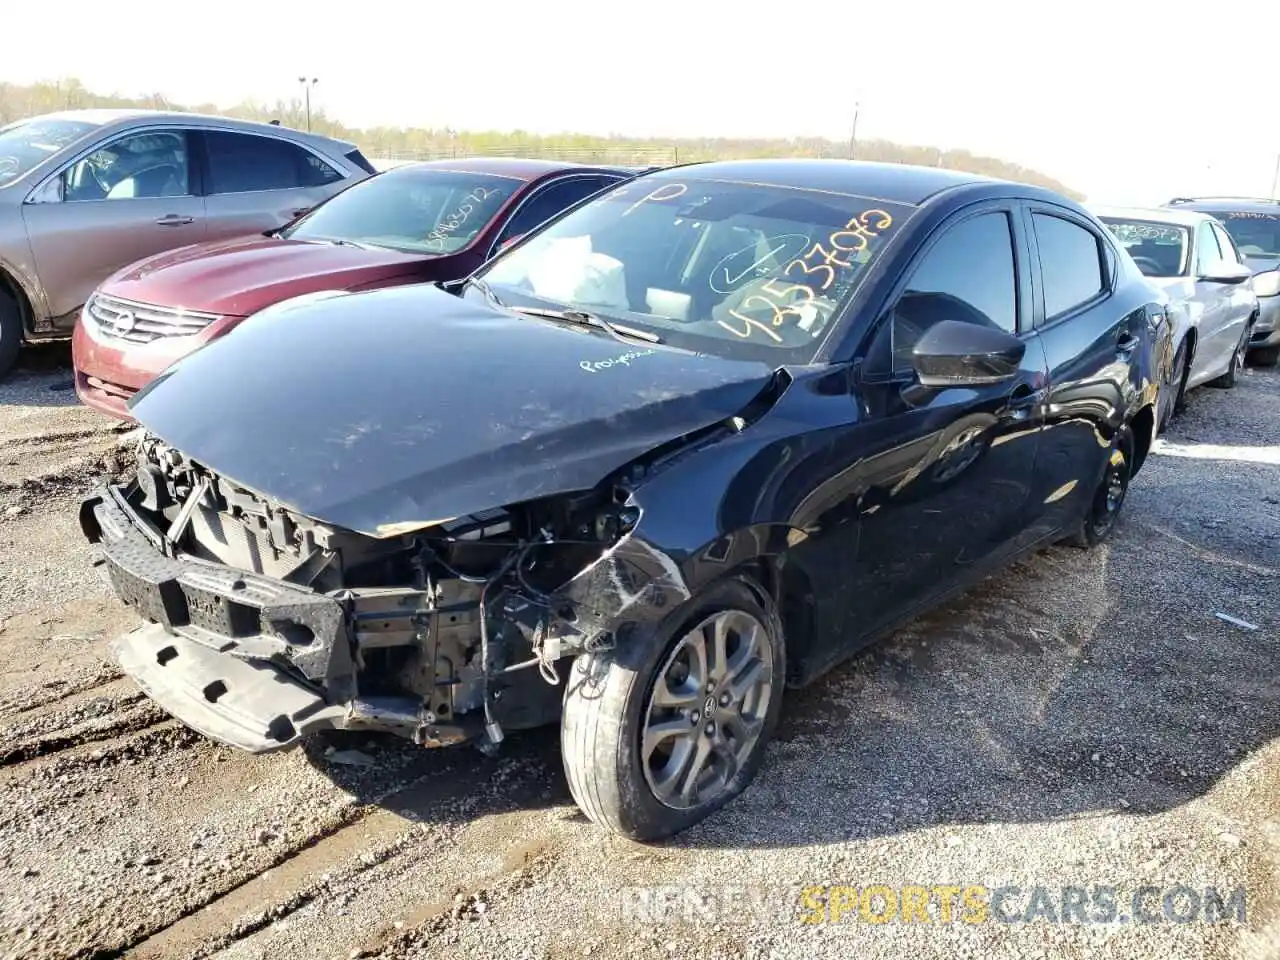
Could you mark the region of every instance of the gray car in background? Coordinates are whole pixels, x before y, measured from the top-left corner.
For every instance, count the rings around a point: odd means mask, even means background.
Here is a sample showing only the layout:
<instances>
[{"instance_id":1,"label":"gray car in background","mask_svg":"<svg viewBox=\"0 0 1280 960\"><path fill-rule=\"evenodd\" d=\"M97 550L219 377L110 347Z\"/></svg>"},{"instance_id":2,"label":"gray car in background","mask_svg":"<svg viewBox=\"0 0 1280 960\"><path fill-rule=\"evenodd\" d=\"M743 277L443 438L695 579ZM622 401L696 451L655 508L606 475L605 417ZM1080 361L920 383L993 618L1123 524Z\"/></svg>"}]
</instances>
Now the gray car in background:
<instances>
[{"instance_id":1,"label":"gray car in background","mask_svg":"<svg viewBox=\"0 0 1280 960\"><path fill-rule=\"evenodd\" d=\"M1254 274L1253 287L1259 299L1260 311L1249 344L1249 359L1259 364L1270 366L1280 361L1280 200L1268 199L1224 197L1175 198L1164 206L1181 211L1198 211L1210 214L1222 222Z\"/></svg>"},{"instance_id":2,"label":"gray car in background","mask_svg":"<svg viewBox=\"0 0 1280 960\"><path fill-rule=\"evenodd\" d=\"M13 366L22 341L68 337L85 300L106 277L132 262L175 247L276 229L343 188L370 175L374 168L353 144L274 125L183 113L145 111L83 110L37 116L0 127L0 376Z\"/></svg>"}]
</instances>

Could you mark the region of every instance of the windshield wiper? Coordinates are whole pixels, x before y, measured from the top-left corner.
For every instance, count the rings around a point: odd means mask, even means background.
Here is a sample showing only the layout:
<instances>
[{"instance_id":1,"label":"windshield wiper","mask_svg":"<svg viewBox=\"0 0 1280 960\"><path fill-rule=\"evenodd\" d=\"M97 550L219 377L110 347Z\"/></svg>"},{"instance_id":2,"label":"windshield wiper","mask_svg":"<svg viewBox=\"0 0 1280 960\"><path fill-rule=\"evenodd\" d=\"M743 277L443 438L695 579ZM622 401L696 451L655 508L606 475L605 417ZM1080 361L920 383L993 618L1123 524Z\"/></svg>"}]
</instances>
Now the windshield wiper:
<instances>
[{"instance_id":1,"label":"windshield wiper","mask_svg":"<svg viewBox=\"0 0 1280 960\"><path fill-rule=\"evenodd\" d=\"M493 290L486 280L480 277L474 277L469 280L468 285L475 287L493 304L500 307L504 305Z\"/></svg>"},{"instance_id":2,"label":"windshield wiper","mask_svg":"<svg viewBox=\"0 0 1280 960\"><path fill-rule=\"evenodd\" d=\"M638 340L650 343L662 343L660 337L651 332L614 323L592 313L575 309L560 310L532 307L510 307L510 309L522 314L555 320L581 326L603 329L619 340Z\"/></svg>"}]
</instances>

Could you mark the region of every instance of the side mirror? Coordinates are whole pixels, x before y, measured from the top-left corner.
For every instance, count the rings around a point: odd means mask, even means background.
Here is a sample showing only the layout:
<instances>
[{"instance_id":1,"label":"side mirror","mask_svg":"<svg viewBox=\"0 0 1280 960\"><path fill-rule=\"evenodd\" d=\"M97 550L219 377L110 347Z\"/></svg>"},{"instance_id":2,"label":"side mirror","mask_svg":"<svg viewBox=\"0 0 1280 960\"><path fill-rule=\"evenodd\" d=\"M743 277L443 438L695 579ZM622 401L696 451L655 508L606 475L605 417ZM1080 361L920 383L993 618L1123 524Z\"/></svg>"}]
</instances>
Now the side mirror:
<instances>
[{"instance_id":1,"label":"side mirror","mask_svg":"<svg viewBox=\"0 0 1280 960\"><path fill-rule=\"evenodd\" d=\"M1013 378L1019 371L1026 347L1024 342L1004 330L953 320L945 320L932 325L919 339L912 352L912 363L922 387L940 389L994 384Z\"/></svg>"},{"instance_id":2,"label":"side mirror","mask_svg":"<svg viewBox=\"0 0 1280 960\"><path fill-rule=\"evenodd\" d=\"M1225 260L1218 260L1206 264L1199 273L1199 279L1210 282L1228 284L1239 284L1251 278L1253 272L1245 265Z\"/></svg>"}]
</instances>

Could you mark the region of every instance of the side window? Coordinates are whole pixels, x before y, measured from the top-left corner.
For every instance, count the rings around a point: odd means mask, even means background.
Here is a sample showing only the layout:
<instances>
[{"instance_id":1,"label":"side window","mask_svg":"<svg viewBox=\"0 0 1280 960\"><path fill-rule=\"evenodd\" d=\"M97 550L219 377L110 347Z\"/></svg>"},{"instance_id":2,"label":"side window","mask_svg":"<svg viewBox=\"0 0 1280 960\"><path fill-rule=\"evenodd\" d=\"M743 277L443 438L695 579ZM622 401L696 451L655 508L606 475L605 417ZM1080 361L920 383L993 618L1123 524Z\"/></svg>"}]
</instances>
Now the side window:
<instances>
[{"instance_id":1,"label":"side window","mask_svg":"<svg viewBox=\"0 0 1280 960\"><path fill-rule=\"evenodd\" d=\"M1013 244L1008 215L1002 211L974 216L953 226L930 248L916 268L893 309L892 330L895 373L911 369L911 353L920 336L932 325L943 320L956 320L995 327L1011 332L1017 331L1017 292Z\"/></svg>"},{"instance_id":2,"label":"side window","mask_svg":"<svg viewBox=\"0 0 1280 960\"><path fill-rule=\"evenodd\" d=\"M1211 228L1216 238L1223 259L1230 263L1237 264L1241 262L1238 252L1231 237L1223 228L1216 224L1212 224Z\"/></svg>"},{"instance_id":3,"label":"side window","mask_svg":"<svg viewBox=\"0 0 1280 960\"><path fill-rule=\"evenodd\" d=\"M1198 229L1196 237L1196 252L1197 268L1202 269L1207 265L1223 258L1222 253L1210 224L1202 223Z\"/></svg>"},{"instance_id":4,"label":"side window","mask_svg":"<svg viewBox=\"0 0 1280 960\"><path fill-rule=\"evenodd\" d=\"M1104 285L1098 238L1093 232L1067 219L1048 214L1034 213L1033 220L1043 280L1046 319L1052 319L1092 299L1102 291Z\"/></svg>"},{"instance_id":5,"label":"side window","mask_svg":"<svg viewBox=\"0 0 1280 960\"><path fill-rule=\"evenodd\" d=\"M341 179L342 175L306 149L283 140L246 134L209 131L204 134L208 161L209 181L205 189L211 194L234 193L319 186Z\"/></svg>"},{"instance_id":6,"label":"side window","mask_svg":"<svg viewBox=\"0 0 1280 960\"><path fill-rule=\"evenodd\" d=\"M542 187L518 209L499 234L497 246L509 239L526 233L573 204L618 182L615 178L601 177L577 177Z\"/></svg>"},{"instance_id":7,"label":"side window","mask_svg":"<svg viewBox=\"0 0 1280 960\"><path fill-rule=\"evenodd\" d=\"M189 194L187 137L182 131L157 131L125 135L74 164L63 173L64 201L119 200L185 196Z\"/></svg>"}]
</instances>

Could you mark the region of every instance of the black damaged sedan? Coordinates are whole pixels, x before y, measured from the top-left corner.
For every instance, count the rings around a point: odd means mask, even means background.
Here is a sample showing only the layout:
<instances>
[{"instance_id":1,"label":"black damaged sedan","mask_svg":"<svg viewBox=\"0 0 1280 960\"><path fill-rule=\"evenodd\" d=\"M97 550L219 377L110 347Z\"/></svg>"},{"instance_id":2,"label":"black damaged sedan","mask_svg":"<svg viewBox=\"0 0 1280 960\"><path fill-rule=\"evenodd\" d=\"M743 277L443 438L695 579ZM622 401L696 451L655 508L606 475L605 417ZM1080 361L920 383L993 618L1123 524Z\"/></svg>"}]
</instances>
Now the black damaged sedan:
<instances>
[{"instance_id":1,"label":"black damaged sedan","mask_svg":"<svg viewBox=\"0 0 1280 960\"><path fill-rule=\"evenodd\" d=\"M101 544L116 593L151 622L115 643L122 666L165 709L211 738L254 752L288 747L323 727L391 731L429 747L471 740L492 751L507 731L560 721L564 762L573 796L590 818L635 839L663 838L699 821L747 787L760 763L787 686L803 685L908 618L1028 552L1062 540L1089 547L1108 536L1154 436L1157 370L1168 326L1155 294L1097 221L1074 203L1038 188L907 166L782 160L695 164L644 175L543 225L453 291L426 286L308 298L269 309L169 369L131 403L144 431L135 479L99 490L81 509L86 536Z\"/></svg>"}]
</instances>

